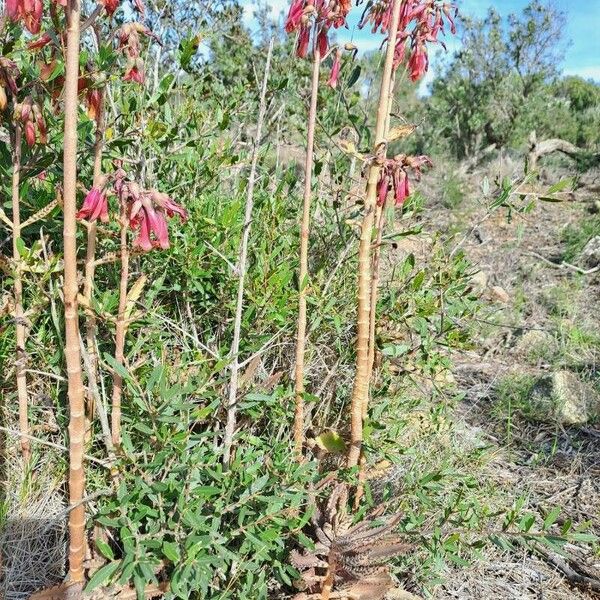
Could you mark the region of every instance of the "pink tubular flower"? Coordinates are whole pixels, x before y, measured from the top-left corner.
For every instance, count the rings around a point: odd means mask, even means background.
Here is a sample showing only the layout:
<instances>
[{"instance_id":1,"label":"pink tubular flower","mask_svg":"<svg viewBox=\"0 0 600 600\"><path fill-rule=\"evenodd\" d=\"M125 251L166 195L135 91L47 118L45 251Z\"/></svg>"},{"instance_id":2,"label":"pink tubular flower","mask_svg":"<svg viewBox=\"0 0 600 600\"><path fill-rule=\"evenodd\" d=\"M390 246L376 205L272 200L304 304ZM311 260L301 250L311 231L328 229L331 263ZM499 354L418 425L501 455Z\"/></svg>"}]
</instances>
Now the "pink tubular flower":
<instances>
[{"instance_id":1,"label":"pink tubular flower","mask_svg":"<svg viewBox=\"0 0 600 600\"><path fill-rule=\"evenodd\" d=\"M335 89L338 81L341 68L342 50L338 48L336 51L329 79L327 83L331 87Z\"/></svg>"},{"instance_id":2,"label":"pink tubular flower","mask_svg":"<svg viewBox=\"0 0 600 600\"><path fill-rule=\"evenodd\" d=\"M186 211L166 194L156 190L142 191L136 183L123 181L125 174L121 168L115 178L115 188L122 201L129 202L129 222L131 227L138 230L138 234L132 245L146 251L158 247L165 249L169 248L169 243L167 219L178 214L181 222L185 222L188 216Z\"/></svg>"},{"instance_id":3,"label":"pink tubular flower","mask_svg":"<svg viewBox=\"0 0 600 600\"><path fill-rule=\"evenodd\" d=\"M401 154L391 159L386 159L381 171L380 177L377 186L378 197L377 202L379 206L384 206L387 200L390 184L393 189L395 206L402 206L407 198L410 196L410 190L408 174L409 169L413 171L418 182L421 176L421 169L426 166L433 166L431 160L426 156L409 156Z\"/></svg>"},{"instance_id":4,"label":"pink tubular flower","mask_svg":"<svg viewBox=\"0 0 600 600\"><path fill-rule=\"evenodd\" d=\"M445 33L444 28L445 20L450 24L451 33L456 33L455 18L457 10L454 4L437 0L404 0L401 7L398 35L395 51L394 68L398 68L405 58L407 46L411 48L408 63L408 69L412 80L417 82L428 70L428 43L439 43L445 48L444 42L439 39L439 35ZM388 33L391 21L391 14L393 2L389 0L374 0L366 7L359 24L361 28L370 22L373 32L380 31L384 34Z\"/></svg>"},{"instance_id":5,"label":"pink tubular flower","mask_svg":"<svg viewBox=\"0 0 600 600\"><path fill-rule=\"evenodd\" d=\"M338 28L346 25L346 19L351 7L351 0L292 0L285 24L285 29L288 34L297 32L296 55L301 58L307 55L311 37L311 32L314 31L316 36L316 44L321 56L325 56L329 47L329 31L331 27Z\"/></svg>"},{"instance_id":6,"label":"pink tubular flower","mask_svg":"<svg viewBox=\"0 0 600 600\"><path fill-rule=\"evenodd\" d=\"M409 59L408 68L411 80L414 82L418 81L427 71L429 63L428 54L425 45L419 41L413 50Z\"/></svg>"},{"instance_id":7,"label":"pink tubular flower","mask_svg":"<svg viewBox=\"0 0 600 600\"><path fill-rule=\"evenodd\" d=\"M98 218L103 222L108 222L109 218L108 213L108 207L107 196L101 187L92 187L85 197L83 205L76 215L77 219L85 219L92 222L97 220Z\"/></svg>"},{"instance_id":8,"label":"pink tubular flower","mask_svg":"<svg viewBox=\"0 0 600 600\"><path fill-rule=\"evenodd\" d=\"M122 25L117 34L117 38L119 42L119 49L123 52L127 59L127 66L123 81L131 81L143 84L145 79L144 74L144 65L143 61L140 57L141 49L141 43L140 34L153 38L160 42L156 36L146 27L140 23L133 22Z\"/></svg>"},{"instance_id":9,"label":"pink tubular flower","mask_svg":"<svg viewBox=\"0 0 600 600\"><path fill-rule=\"evenodd\" d=\"M40 144L47 144L47 131L46 124L38 104L33 102L31 96L27 96L22 103L15 105L13 119L23 126L26 143L31 147L35 145L37 138Z\"/></svg>"},{"instance_id":10,"label":"pink tubular flower","mask_svg":"<svg viewBox=\"0 0 600 600\"><path fill-rule=\"evenodd\" d=\"M100 4L104 7L108 16L112 16L117 9L120 3L120 0L100 0Z\"/></svg>"}]
</instances>

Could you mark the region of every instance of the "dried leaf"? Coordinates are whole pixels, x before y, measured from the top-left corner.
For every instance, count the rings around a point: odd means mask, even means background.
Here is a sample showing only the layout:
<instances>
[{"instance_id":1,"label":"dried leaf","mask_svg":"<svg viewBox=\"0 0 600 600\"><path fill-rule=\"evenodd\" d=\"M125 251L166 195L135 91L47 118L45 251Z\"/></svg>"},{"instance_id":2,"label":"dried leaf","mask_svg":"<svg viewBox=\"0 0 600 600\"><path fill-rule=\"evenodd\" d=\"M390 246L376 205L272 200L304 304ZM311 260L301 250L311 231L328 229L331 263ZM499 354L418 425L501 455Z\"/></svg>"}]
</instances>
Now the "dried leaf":
<instances>
[{"instance_id":1,"label":"dried leaf","mask_svg":"<svg viewBox=\"0 0 600 600\"><path fill-rule=\"evenodd\" d=\"M416 129L416 125L403 125L391 128L388 135L388 142L390 142L407 137Z\"/></svg>"}]
</instances>

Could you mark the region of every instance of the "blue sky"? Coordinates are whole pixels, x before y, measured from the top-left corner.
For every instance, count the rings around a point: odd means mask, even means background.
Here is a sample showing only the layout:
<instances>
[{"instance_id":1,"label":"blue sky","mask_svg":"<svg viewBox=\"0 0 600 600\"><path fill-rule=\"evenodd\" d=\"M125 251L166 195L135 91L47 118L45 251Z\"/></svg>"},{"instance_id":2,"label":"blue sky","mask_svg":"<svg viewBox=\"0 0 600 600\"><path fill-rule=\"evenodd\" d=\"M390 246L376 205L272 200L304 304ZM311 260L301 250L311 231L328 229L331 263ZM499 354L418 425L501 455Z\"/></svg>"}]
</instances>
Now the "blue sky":
<instances>
[{"instance_id":1,"label":"blue sky","mask_svg":"<svg viewBox=\"0 0 600 600\"><path fill-rule=\"evenodd\" d=\"M565 37L572 42L567 49L564 62L561 66L564 73L595 79L600 82L600 0L589 0L582 2L571 0L553 0L556 5L566 12L568 24ZM494 6L501 15L505 16L513 12L519 12L527 4L529 0L454 0L462 13L475 16L484 16L490 6ZM350 28L346 31L338 31L338 41L345 41L351 39L364 51L375 49L381 44L381 36L371 35L368 31L356 29L356 23L361 12L360 7L351 19ZM274 19L280 18L287 10L289 0L266 0L266 4L270 9ZM247 23L252 27L252 15L257 6L253 0L241 0L246 5ZM435 71L435 60L432 67Z\"/></svg>"}]
</instances>

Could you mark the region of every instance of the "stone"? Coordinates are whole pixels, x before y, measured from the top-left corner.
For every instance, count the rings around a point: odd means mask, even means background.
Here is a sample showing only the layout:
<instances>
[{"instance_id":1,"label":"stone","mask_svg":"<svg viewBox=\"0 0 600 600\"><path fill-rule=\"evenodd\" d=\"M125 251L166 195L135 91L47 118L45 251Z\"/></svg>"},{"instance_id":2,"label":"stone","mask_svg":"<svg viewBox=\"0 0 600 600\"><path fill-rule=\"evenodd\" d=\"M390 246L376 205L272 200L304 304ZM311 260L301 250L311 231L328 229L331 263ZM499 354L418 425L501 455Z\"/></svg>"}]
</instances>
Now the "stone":
<instances>
[{"instance_id":1,"label":"stone","mask_svg":"<svg viewBox=\"0 0 600 600\"><path fill-rule=\"evenodd\" d=\"M493 299L499 302L506 304L510 303L510 297L506 290L500 286L493 286L490 290L491 295Z\"/></svg>"},{"instance_id":2,"label":"stone","mask_svg":"<svg viewBox=\"0 0 600 600\"><path fill-rule=\"evenodd\" d=\"M558 349L558 344L556 338L548 332L536 329L532 329L523 334L516 344L515 349L517 353L521 356L537 359L538 358L549 358L553 356Z\"/></svg>"},{"instance_id":3,"label":"stone","mask_svg":"<svg viewBox=\"0 0 600 600\"><path fill-rule=\"evenodd\" d=\"M539 380L532 390L530 401L533 416L542 421L559 423L563 425L583 425L600 417L600 396L591 384L581 381L577 374L564 370L554 372L550 375Z\"/></svg>"},{"instance_id":4,"label":"stone","mask_svg":"<svg viewBox=\"0 0 600 600\"><path fill-rule=\"evenodd\" d=\"M587 243L582 252L581 257L582 262L588 267L591 268L597 267L600 263L600 236L595 236Z\"/></svg>"},{"instance_id":5,"label":"stone","mask_svg":"<svg viewBox=\"0 0 600 600\"><path fill-rule=\"evenodd\" d=\"M486 288L488 283L488 276L486 272L482 271L478 271L478 272L474 274L471 278L470 282L474 290L479 293L483 292Z\"/></svg>"}]
</instances>

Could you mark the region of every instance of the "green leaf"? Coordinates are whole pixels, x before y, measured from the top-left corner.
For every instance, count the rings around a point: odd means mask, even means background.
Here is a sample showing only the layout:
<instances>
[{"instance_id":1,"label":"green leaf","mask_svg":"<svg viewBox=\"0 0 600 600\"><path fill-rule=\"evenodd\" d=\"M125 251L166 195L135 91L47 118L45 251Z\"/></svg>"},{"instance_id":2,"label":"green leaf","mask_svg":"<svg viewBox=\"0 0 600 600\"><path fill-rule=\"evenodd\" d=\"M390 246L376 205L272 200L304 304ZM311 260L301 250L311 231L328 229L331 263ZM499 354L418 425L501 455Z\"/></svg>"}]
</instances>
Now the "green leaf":
<instances>
[{"instance_id":1,"label":"green leaf","mask_svg":"<svg viewBox=\"0 0 600 600\"><path fill-rule=\"evenodd\" d=\"M113 356L107 353L103 354L104 359L115 372L119 375L125 380L130 380L130 375L126 368L121 364L115 360Z\"/></svg>"},{"instance_id":2,"label":"green leaf","mask_svg":"<svg viewBox=\"0 0 600 600\"><path fill-rule=\"evenodd\" d=\"M96 546L102 555L112 561L114 561L114 554L112 548L107 543L100 539L96 539L95 542Z\"/></svg>"},{"instance_id":3,"label":"green leaf","mask_svg":"<svg viewBox=\"0 0 600 600\"><path fill-rule=\"evenodd\" d=\"M546 517L543 523L543 530L548 530L555 522L559 515L561 511L560 507L554 507Z\"/></svg>"},{"instance_id":4,"label":"green leaf","mask_svg":"<svg viewBox=\"0 0 600 600\"><path fill-rule=\"evenodd\" d=\"M329 431L323 433L316 438L316 441L319 447L332 453L337 454L345 453L346 445L344 440L336 431Z\"/></svg>"},{"instance_id":5,"label":"green leaf","mask_svg":"<svg viewBox=\"0 0 600 600\"><path fill-rule=\"evenodd\" d=\"M179 561L180 557L179 546L172 542L163 542L162 551L165 557L175 563Z\"/></svg>"},{"instance_id":6,"label":"green leaf","mask_svg":"<svg viewBox=\"0 0 600 600\"><path fill-rule=\"evenodd\" d=\"M16 238L15 242L18 252L21 257L26 257L28 252L27 248L24 243L21 237L17 237L19 238Z\"/></svg>"},{"instance_id":7,"label":"green leaf","mask_svg":"<svg viewBox=\"0 0 600 600\"><path fill-rule=\"evenodd\" d=\"M552 194L563 191L567 189L572 189L574 184L574 178L565 178L553 185L547 190L547 194Z\"/></svg>"},{"instance_id":8,"label":"green leaf","mask_svg":"<svg viewBox=\"0 0 600 600\"><path fill-rule=\"evenodd\" d=\"M347 82L348 88L352 86L357 82L360 77L361 73L361 66L356 64L348 79L348 84Z\"/></svg>"},{"instance_id":9,"label":"green leaf","mask_svg":"<svg viewBox=\"0 0 600 600\"><path fill-rule=\"evenodd\" d=\"M100 586L108 582L121 566L121 560L109 563L98 570L94 574L86 585L85 592L88 593Z\"/></svg>"}]
</instances>

